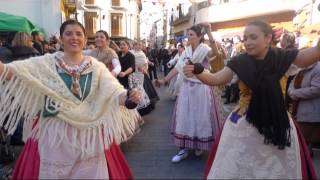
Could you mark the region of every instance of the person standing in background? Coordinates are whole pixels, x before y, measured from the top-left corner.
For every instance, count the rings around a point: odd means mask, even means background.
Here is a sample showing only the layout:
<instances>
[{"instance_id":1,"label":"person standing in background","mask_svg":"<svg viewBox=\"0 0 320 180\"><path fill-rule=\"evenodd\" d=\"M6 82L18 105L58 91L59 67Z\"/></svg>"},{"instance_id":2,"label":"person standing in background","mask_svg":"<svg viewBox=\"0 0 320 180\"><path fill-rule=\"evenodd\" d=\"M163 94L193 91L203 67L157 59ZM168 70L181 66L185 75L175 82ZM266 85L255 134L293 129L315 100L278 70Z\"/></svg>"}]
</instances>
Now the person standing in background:
<instances>
[{"instance_id":1,"label":"person standing in background","mask_svg":"<svg viewBox=\"0 0 320 180\"><path fill-rule=\"evenodd\" d=\"M118 54L119 59L121 66L121 71L118 76L118 79L121 84L127 89L129 89L129 83L128 79L129 75L135 71L135 57L129 50L130 45L127 41L123 40L121 41L120 42L120 51Z\"/></svg>"},{"instance_id":2,"label":"person standing in background","mask_svg":"<svg viewBox=\"0 0 320 180\"><path fill-rule=\"evenodd\" d=\"M95 42L96 48L95 47L92 51L91 49L90 55L94 57L99 60L99 61L104 63L114 77L117 77L118 75L121 71L121 67L118 56L114 50L110 48L109 47L109 36L107 32L103 30L100 30L96 32L95 38Z\"/></svg>"},{"instance_id":3,"label":"person standing in background","mask_svg":"<svg viewBox=\"0 0 320 180\"><path fill-rule=\"evenodd\" d=\"M39 55L43 55L44 54L44 50L42 42L43 42L44 38L43 39L43 34L38 31L33 31L31 34L31 35L33 39L33 47L41 54Z\"/></svg>"}]
</instances>

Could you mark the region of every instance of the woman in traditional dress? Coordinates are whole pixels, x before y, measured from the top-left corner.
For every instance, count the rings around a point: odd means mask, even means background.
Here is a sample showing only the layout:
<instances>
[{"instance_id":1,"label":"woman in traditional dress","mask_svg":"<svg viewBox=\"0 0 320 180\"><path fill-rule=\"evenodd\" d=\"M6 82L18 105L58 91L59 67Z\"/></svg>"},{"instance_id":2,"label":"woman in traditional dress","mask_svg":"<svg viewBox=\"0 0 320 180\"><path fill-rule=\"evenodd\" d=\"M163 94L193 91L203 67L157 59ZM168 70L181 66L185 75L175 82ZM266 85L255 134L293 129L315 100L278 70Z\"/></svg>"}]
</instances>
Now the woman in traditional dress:
<instances>
[{"instance_id":1,"label":"woman in traditional dress","mask_svg":"<svg viewBox=\"0 0 320 180\"><path fill-rule=\"evenodd\" d=\"M89 55L96 58L99 61L104 63L114 77L117 77L118 75L121 71L121 67L118 56L114 50L108 47L109 41L109 36L107 32L102 30L98 31L97 30L95 37L95 44L97 48L93 49Z\"/></svg>"},{"instance_id":2,"label":"woman in traditional dress","mask_svg":"<svg viewBox=\"0 0 320 180\"><path fill-rule=\"evenodd\" d=\"M120 52L118 53L119 59L121 66L121 71L118 76L118 79L121 84L127 89L129 89L129 82L128 78L130 74L134 72L135 68L135 59L134 55L129 51L130 44L126 41L124 40L120 42Z\"/></svg>"},{"instance_id":3,"label":"woman in traditional dress","mask_svg":"<svg viewBox=\"0 0 320 180\"><path fill-rule=\"evenodd\" d=\"M259 20L255 20L247 25L244 31L244 45L246 49L246 53L233 57L224 69L214 74L203 72L204 69L201 64L187 65L184 68L184 72L187 77L196 77L204 83L213 86L225 84L232 80L233 74L237 74L240 80L239 84L240 90L240 100L239 105L229 116L224 126L219 140L214 143L205 176L208 179L316 179L312 163L301 134L287 114L279 81L285 73L292 63L300 67L307 66L314 63L320 59L320 43L315 47L299 51L292 49L287 49L271 48L270 45L272 38L272 29L269 24ZM210 43L215 44L214 39Z\"/></svg>"},{"instance_id":4,"label":"woman in traditional dress","mask_svg":"<svg viewBox=\"0 0 320 180\"><path fill-rule=\"evenodd\" d=\"M4 127L12 134L23 116L24 117L23 138L26 143L15 166L12 179L124 179L133 178L128 165L117 145L132 135L141 117L135 111L126 108L134 109L140 98L140 93L135 89L127 92L111 74L104 65L91 57L83 55L82 50L86 42L85 28L76 20L67 20L60 26L60 37L64 47L64 51L33 58L23 61L19 61L4 65L0 62L0 118L10 116L7 121L0 119L0 125Z\"/></svg>"},{"instance_id":5,"label":"woman in traditional dress","mask_svg":"<svg viewBox=\"0 0 320 180\"><path fill-rule=\"evenodd\" d=\"M202 152L210 150L212 144L215 139L217 133L219 133L221 127L218 107L216 105L217 101L216 100L215 93L213 88L204 84L195 78L189 78L183 75L182 69L186 61L190 61L194 63L198 62L208 69L211 67L208 62L208 58L212 57L212 53L210 53L210 47L203 43L203 35L201 31L202 27L198 25L191 27L188 31L188 41L190 45L186 47L174 69L172 69L168 75L164 79L156 81L157 86L162 85L167 82L179 73L179 74L183 76L183 81L180 89L173 116L171 133L173 138L174 144L180 148L180 152L172 158L172 162L179 162L187 157L189 152L188 150L195 150L196 156L200 156Z\"/></svg>"},{"instance_id":6,"label":"woman in traditional dress","mask_svg":"<svg viewBox=\"0 0 320 180\"><path fill-rule=\"evenodd\" d=\"M140 114L141 115L145 115L149 113L153 110L153 107L150 101L149 97L146 92L143 85L144 83L144 76L145 72L147 72L148 63L148 59L146 57L144 53L141 49L141 44L137 42L135 42L133 46L132 54L135 56L135 70L129 77L129 87L132 88L137 88L141 93L142 99L139 104L138 103L137 109Z\"/></svg>"}]
</instances>

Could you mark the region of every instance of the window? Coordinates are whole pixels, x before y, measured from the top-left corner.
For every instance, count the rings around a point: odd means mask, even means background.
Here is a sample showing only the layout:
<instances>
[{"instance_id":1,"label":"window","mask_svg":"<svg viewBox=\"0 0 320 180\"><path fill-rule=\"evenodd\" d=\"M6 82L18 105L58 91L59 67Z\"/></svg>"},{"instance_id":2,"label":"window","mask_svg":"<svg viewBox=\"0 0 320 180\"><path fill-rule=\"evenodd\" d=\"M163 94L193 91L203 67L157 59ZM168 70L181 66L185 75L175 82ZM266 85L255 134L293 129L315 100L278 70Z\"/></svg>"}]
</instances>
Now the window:
<instances>
[{"instance_id":1,"label":"window","mask_svg":"<svg viewBox=\"0 0 320 180\"><path fill-rule=\"evenodd\" d=\"M120 6L120 0L112 0L112 6Z\"/></svg>"},{"instance_id":2,"label":"window","mask_svg":"<svg viewBox=\"0 0 320 180\"><path fill-rule=\"evenodd\" d=\"M95 4L95 0L85 0L85 4L86 4L90 5L88 4L93 5Z\"/></svg>"},{"instance_id":3,"label":"window","mask_svg":"<svg viewBox=\"0 0 320 180\"><path fill-rule=\"evenodd\" d=\"M86 12L84 13L85 19L85 29L88 36L89 37L94 37L96 30L97 32L96 27L97 19L98 15L97 17L97 12Z\"/></svg>"},{"instance_id":4,"label":"window","mask_svg":"<svg viewBox=\"0 0 320 180\"><path fill-rule=\"evenodd\" d=\"M112 13L111 16L111 28L112 36L120 36L124 35L122 33L122 24L123 14L119 13Z\"/></svg>"}]
</instances>

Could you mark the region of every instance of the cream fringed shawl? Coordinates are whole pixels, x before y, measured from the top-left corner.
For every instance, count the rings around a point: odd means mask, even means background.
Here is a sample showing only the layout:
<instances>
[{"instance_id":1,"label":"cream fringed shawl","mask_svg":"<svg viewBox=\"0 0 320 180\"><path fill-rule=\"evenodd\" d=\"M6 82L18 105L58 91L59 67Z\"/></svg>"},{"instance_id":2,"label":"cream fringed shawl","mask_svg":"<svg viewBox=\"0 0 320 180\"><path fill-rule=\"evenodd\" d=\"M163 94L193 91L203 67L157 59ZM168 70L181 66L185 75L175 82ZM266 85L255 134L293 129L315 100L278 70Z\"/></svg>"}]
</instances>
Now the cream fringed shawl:
<instances>
[{"instance_id":1,"label":"cream fringed shawl","mask_svg":"<svg viewBox=\"0 0 320 180\"><path fill-rule=\"evenodd\" d=\"M57 73L54 56L60 54L56 54L33 58L23 61L18 61L5 65L5 70L0 77L0 125L5 127L11 135L14 132L20 120L24 118L24 126L23 131L24 140L32 134L33 119L39 112L43 112L43 108L50 107L50 111L58 111L57 118L77 129L77 133L72 135L81 139L81 143L75 146L80 146L83 152L91 153L93 146L97 146L92 142L99 142L99 148L102 144L107 147L114 141L119 143L125 140L134 133L135 129L138 127L138 123L141 119L136 110L129 110L124 107L119 105L119 95L127 92L110 73L103 64L92 58L92 80L90 94L82 101L76 98L66 86L64 82ZM39 124L39 133L36 133L35 138L40 139L42 133L47 125L44 125L46 119L40 115ZM10 81L5 79L8 70L14 74ZM65 134L61 137L66 137L70 135ZM7 121L4 117L8 117Z\"/></svg>"}]
</instances>

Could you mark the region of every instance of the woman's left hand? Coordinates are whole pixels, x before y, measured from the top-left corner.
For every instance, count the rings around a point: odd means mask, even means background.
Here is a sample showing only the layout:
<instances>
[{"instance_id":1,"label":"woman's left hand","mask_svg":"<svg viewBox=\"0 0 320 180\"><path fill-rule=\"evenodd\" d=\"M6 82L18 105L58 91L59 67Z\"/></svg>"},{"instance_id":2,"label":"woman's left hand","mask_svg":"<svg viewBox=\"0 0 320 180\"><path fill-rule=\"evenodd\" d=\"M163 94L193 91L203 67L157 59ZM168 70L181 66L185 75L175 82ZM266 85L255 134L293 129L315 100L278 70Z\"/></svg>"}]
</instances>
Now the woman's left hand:
<instances>
[{"instance_id":1,"label":"woman's left hand","mask_svg":"<svg viewBox=\"0 0 320 180\"><path fill-rule=\"evenodd\" d=\"M139 90L135 88L134 88L132 89L131 90L129 96L129 100L137 104L141 101L142 97L141 99L141 94Z\"/></svg>"}]
</instances>

